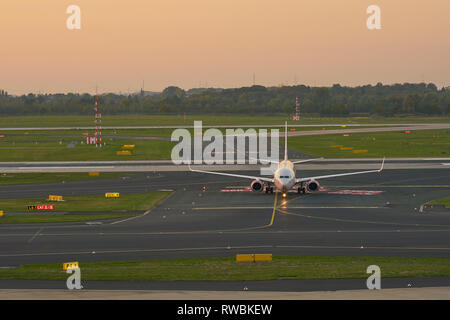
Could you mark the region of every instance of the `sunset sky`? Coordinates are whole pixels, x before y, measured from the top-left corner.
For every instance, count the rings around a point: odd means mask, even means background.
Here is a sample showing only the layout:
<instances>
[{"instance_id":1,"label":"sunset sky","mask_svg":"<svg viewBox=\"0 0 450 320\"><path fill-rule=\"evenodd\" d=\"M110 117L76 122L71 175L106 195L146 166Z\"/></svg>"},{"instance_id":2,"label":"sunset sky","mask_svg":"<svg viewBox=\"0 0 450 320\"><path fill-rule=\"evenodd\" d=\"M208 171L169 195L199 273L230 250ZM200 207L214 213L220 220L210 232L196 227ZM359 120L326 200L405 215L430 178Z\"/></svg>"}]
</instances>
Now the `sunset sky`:
<instances>
[{"instance_id":1,"label":"sunset sky","mask_svg":"<svg viewBox=\"0 0 450 320\"><path fill-rule=\"evenodd\" d=\"M439 87L450 86L450 0L444 0L275 0L54 0L2 0L0 4L1 59L0 88L14 94L46 92L95 92L96 83L100 92L133 92L139 90L144 79L145 90L159 91L172 84L187 89L201 86L229 88L252 85L254 73L258 84L268 86L303 84L314 86L327 86L337 83L351 86L376 83L433 82ZM366 8L373 4L380 6L382 29L369 31L366 26ZM81 30L68 30L66 8L73 3L81 8Z\"/></svg>"}]
</instances>

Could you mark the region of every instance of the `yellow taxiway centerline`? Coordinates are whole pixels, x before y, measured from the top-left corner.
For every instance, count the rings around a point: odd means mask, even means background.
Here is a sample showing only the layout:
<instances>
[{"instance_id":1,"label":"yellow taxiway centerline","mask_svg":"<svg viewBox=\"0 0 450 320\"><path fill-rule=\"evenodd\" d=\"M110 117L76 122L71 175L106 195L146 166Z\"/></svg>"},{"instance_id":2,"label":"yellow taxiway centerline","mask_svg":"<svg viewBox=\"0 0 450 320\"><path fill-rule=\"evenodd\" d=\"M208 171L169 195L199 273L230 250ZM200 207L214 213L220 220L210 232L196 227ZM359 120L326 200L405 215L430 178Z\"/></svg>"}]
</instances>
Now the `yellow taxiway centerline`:
<instances>
[{"instance_id":1,"label":"yellow taxiway centerline","mask_svg":"<svg viewBox=\"0 0 450 320\"><path fill-rule=\"evenodd\" d=\"M277 194L276 192L275 197L273 208L272 217L270 222L268 226L268 227L272 226L274 220L275 214L277 207L276 208L277 200L278 192Z\"/></svg>"}]
</instances>

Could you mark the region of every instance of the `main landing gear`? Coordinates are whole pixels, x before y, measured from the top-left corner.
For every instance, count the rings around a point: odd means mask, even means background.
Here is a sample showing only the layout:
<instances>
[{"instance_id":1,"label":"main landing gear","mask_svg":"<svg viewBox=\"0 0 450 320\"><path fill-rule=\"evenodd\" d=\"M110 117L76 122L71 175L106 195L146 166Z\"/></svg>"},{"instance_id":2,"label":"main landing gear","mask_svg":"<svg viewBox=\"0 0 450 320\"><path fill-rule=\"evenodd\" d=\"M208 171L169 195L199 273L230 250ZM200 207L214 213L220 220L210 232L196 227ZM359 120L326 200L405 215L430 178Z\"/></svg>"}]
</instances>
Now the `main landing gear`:
<instances>
[{"instance_id":1,"label":"main landing gear","mask_svg":"<svg viewBox=\"0 0 450 320\"><path fill-rule=\"evenodd\" d=\"M303 187L298 187L297 190L298 194L305 194L306 192L305 188Z\"/></svg>"},{"instance_id":2,"label":"main landing gear","mask_svg":"<svg viewBox=\"0 0 450 320\"><path fill-rule=\"evenodd\" d=\"M273 187L269 186L268 185L265 189L265 193L268 194L268 193L273 194Z\"/></svg>"},{"instance_id":3,"label":"main landing gear","mask_svg":"<svg viewBox=\"0 0 450 320\"><path fill-rule=\"evenodd\" d=\"M303 182L297 189L298 194L304 194L306 193L306 189L303 185Z\"/></svg>"}]
</instances>

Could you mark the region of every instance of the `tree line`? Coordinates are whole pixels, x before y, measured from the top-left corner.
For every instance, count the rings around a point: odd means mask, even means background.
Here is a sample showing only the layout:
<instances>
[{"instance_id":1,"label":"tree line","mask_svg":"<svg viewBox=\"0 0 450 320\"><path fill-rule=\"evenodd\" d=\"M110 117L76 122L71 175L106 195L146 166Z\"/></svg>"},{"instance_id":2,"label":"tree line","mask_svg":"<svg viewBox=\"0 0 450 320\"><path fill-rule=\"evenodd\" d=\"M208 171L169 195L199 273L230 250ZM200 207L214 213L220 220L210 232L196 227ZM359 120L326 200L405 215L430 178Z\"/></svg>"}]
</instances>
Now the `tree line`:
<instances>
[{"instance_id":1,"label":"tree line","mask_svg":"<svg viewBox=\"0 0 450 320\"><path fill-rule=\"evenodd\" d=\"M377 115L382 116L407 115L450 115L450 88L438 88L432 83L383 85L379 83L374 86L370 85L349 87L336 84L330 87L311 87L303 85L294 86L266 87L257 85L232 89L200 88L185 90L172 86L165 89L160 93L147 94L145 92L129 95L111 93L99 95L99 101L103 114L250 114L288 114L293 114L295 107L295 98L299 97L301 113L314 115L327 116ZM94 96L86 93L50 94L29 94L18 96L9 95L6 91L0 89L0 114L5 116L12 115L86 115L93 114Z\"/></svg>"}]
</instances>

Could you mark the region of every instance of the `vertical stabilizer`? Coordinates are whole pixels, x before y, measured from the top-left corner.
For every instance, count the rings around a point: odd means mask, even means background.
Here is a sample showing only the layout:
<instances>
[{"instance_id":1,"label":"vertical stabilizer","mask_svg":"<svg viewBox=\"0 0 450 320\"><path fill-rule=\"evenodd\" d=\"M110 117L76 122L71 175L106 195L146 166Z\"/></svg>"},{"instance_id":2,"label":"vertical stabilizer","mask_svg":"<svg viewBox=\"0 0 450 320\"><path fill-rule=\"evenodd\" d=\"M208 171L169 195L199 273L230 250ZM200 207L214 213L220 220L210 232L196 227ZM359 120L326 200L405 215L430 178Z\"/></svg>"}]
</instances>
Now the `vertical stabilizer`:
<instances>
[{"instance_id":1,"label":"vertical stabilizer","mask_svg":"<svg viewBox=\"0 0 450 320\"><path fill-rule=\"evenodd\" d=\"M288 138L287 131L288 131L287 120L285 123L285 146L284 161L288 160L287 149Z\"/></svg>"}]
</instances>

